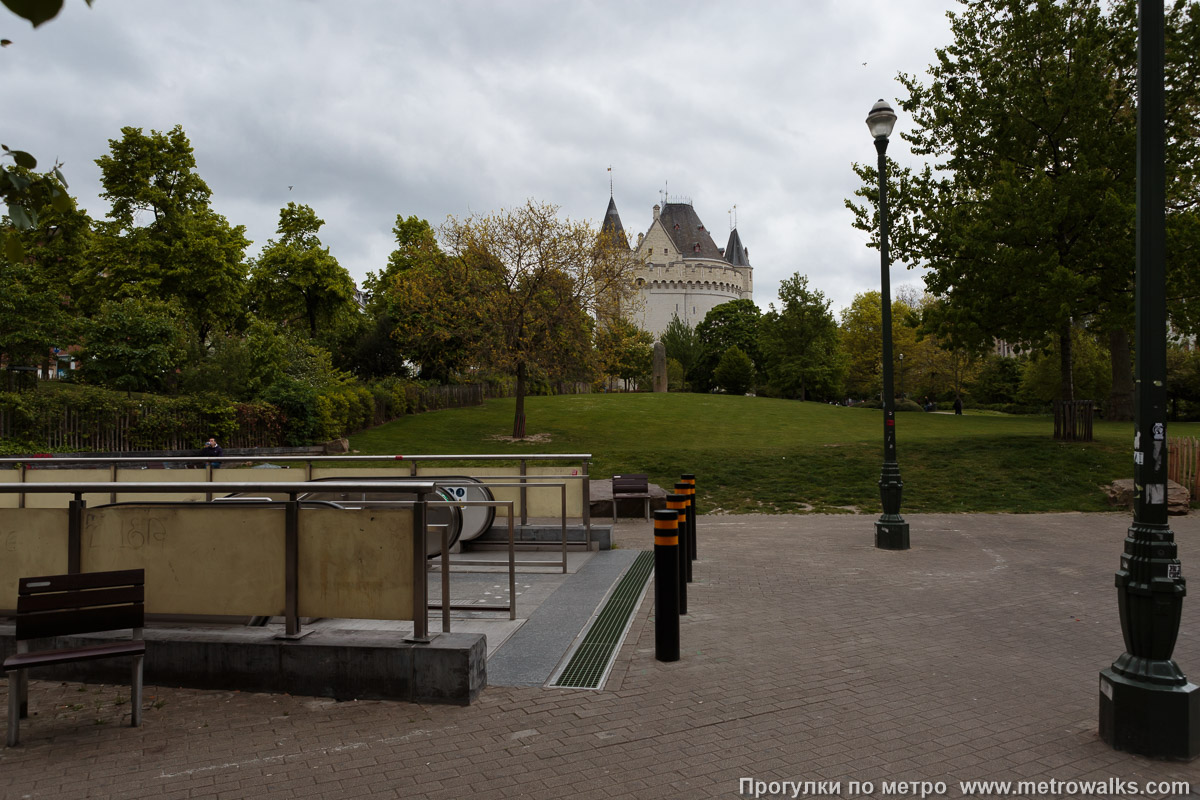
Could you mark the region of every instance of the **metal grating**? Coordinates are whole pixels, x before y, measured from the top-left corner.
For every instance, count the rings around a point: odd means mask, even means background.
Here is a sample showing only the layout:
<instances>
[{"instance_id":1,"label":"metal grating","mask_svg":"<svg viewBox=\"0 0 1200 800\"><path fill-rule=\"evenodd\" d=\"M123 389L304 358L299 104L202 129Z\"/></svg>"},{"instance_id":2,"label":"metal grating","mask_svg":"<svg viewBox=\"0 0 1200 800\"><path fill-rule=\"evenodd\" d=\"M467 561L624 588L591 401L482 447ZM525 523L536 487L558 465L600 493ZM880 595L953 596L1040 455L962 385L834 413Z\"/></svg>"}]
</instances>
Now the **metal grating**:
<instances>
[{"instance_id":1,"label":"metal grating","mask_svg":"<svg viewBox=\"0 0 1200 800\"><path fill-rule=\"evenodd\" d=\"M565 667L551 685L555 687L597 689L606 676L627 629L636 605L642 595L654 565L654 555L651 550L639 554L614 588L604 607L594 620Z\"/></svg>"}]
</instances>

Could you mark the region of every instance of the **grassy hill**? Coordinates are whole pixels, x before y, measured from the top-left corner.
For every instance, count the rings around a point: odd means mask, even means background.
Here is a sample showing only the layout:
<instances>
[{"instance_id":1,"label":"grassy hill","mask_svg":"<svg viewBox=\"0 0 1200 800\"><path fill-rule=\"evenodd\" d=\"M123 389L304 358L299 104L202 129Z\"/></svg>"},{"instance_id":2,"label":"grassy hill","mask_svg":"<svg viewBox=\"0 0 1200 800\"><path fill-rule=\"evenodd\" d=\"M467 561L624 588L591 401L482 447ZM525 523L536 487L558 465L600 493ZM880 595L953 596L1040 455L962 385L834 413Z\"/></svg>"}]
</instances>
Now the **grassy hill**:
<instances>
[{"instance_id":1,"label":"grassy hill","mask_svg":"<svg viewBox=\"0 0 1200 800\"><path fill-rule=\"evenodd\" d=\"M766 398L673 394L600 394L526 398L527 433L537 440L513 443L502 438L512 430L513 400L493 400L479 408L447 410L404 418L351 437L352 449L376 454L593 453L592 476L602 478L621 472L645 472L659 485L671 486L681 472L696 472L702 509L738 512L855 511L879 513L878 479L882 457L882 412ZM1108 509L1101 487L1120 477L1132 477L1132 423L1097 423L1094 443L1053 442L1051 418L971 414L966 415L902 413L897 416L898 460L905 485L903 512L1000 512L1099 511ZM1172 436L1200 436L1200 423L1172 424Z\"/></svg>"}]
</instances>

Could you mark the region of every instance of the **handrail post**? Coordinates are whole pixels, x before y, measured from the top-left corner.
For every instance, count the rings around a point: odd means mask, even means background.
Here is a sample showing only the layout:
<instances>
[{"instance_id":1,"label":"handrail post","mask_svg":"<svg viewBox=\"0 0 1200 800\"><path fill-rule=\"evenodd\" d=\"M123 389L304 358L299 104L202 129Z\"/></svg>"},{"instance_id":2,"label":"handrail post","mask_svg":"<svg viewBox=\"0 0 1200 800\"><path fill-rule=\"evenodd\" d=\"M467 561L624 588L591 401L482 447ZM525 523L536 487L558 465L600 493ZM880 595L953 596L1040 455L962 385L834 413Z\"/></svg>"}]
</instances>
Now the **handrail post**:
<instances>
[{"instance_id":1,"label":"handrail post","mask_svg":"<svg viewBox=\"0 0 1200 800\"><path fill-rule=\"evenodd\" d=\"M515 550L514 509L511 499L508 503L508 538L509 572L509 602L510 620L516 620L516 605Z\"/></svg>"},{"instance_id":2,"label":"handrail post","mask_svg":"<svg viewBox=\"0 0 1200 800\"><path fill-rule=\"evenodd\" d=\"M520 481L521 485L520 492L521 514L521 525L524 526L528 524L526 479L527 471L527 461L524 459L520 459Z\"/></svg>"},{"instance_id":3,"label":"handrail post","mask_svg":"<svg viewBox=\"0 0 1200 800\"><path fill-rule=\"evenodd\" d=\"M590 476L589 459L585 458L582 463L582 487L581 491L582 499L582 514L585 530L585 536L586 548L590 553L592 546L590 504Z\"/></svg>"},{"instance_id":4,"label":"handrail post","mask_svg":"<svg viewBox=\"0 0 1200 800\"><path fill-rule=\"evenodd\" d=\"M427 520L427 493L420 493L413 509L412 535L413 583L413 617L414 631L412 636L405 639L406 642L427 643L431 641L428 628L428 604L426 550Z\"/></svg>"},{"instance_id":5,"label":"handrail post","mask_svg":"<svg viewBox=\"0 0 1200 800\"><path fill-rule=\"evenodd\" d=\"M109 474L110 482L114 483L118 483L118 465L115 461L109 463ZM115 491L110 493L109 502L113 504L117 503L117 494Z\"/></svg>"},{"instance_id":6,"label":"handrail post","mask_svg":"<svg viewBox=\"0 0 1200 800\"><path fill-rule=\"evenodd\" d=\"M73 574L81 572L83 513L86 504L82 497L82 493L75 493L73 500L69 501L68 508L68 565L67 572Z\"/></svg>"},{"instance_id":7,"label":"handrail post","mask_svg":"<svg viewBox=\"0 0 1200 800\"><path fill-rule=\"evenodd\" d=\"M447 633L451 632L450 609L451 605L450 592L450 579L449 546L449 526L445 525L440 527L441 563L441 574L442 620L442 632Z\"/></svg>"},{"instance_id":8,"label":"handrail post","mask_svg":"<svg viewBox=\"0 0 1200 800\"><path fill-rule=\"evenodd\" d=\"M18 464L19 471L18 476L18 483L23 484L26 482L26 466L24 462ZM18 505L17 507L22 509L26 507L26 496L24 492L18 493Z\"/></svg>"},{"instance_id":9,"label":"handrail post","mask_svg":"<svg viewBox=\"0 0 1200 800\"><path fill-rule=\"evenodd\" d=\"M560 488L561 496L561 525L562 547L562 570L563 574L567 574L568 570L568 558L567 554L568 548L567 525L566 523L567 513L567 488L568 482L564 481Z\"/></svg>"},{"instance_id":10,"label":"handrail post","mask_svg":"<svg viewBox=\"0 0 1200 800\"><path fill-rule=\"evenodd\" d=\"M213 482L213 469L211 461L207 461L203 464L206 471L206 482L210 484ZM213 498L213 493L210 491L206 493L206 502L212 502Z\"/></svg>"},{"instance_id":11,"label":"handrail post","mask_svg":"<svg viewBox=\"0 0 1200 800\"><path fill-rule=\"evenodd\" d=\"M290 493L285 508L285 637L290 638L297 638L301 635L298 606L298 521L300 504L295 493Z\"/></svg>"}]
</instances>

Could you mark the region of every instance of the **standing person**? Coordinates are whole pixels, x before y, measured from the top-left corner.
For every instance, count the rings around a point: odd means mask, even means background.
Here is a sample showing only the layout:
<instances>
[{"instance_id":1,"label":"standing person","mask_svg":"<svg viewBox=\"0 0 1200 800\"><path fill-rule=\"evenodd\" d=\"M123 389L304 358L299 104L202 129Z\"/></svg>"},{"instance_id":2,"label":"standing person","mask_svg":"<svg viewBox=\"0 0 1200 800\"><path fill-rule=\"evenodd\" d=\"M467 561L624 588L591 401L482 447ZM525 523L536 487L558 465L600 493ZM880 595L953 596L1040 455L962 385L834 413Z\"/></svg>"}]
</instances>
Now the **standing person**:
<instances>
[{"instance_id":1,"label":"standing person","mask_svg":"<svg viewBox=\"0 0 1200 800\"><path fill-rule=\"evenodd\" d=\"M223 450L213 437L209 437L202 449L201 455L207 457L219 457L223 455ZM220 462L211 462L212 468L220 468Z\"/></svg>"},{"instance_id":2,"label":"standing person","mask_svg":"<svg viewBox=\"0 0 1200 800\"><path fill-rule=\"evenodd\" d=\"M956 396L953 406L956 415L962 415L963 404L960 396Z\"/></svg>"}]
</instances>

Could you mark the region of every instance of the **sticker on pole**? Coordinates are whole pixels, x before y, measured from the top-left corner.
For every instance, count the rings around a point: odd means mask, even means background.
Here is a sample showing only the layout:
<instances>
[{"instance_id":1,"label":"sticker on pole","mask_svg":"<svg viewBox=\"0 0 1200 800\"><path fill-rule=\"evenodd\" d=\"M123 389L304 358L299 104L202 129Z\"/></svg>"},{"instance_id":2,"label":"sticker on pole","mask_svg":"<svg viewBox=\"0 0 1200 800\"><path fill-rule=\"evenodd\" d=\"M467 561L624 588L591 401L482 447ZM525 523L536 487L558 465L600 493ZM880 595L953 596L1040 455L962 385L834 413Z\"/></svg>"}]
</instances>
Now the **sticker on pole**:
<instances>
[{"instance_id":1,"label":"sticker on pole","mask_svg":"<svg viewBox=\"0 0 1200 800\"><path fill-rule=\"evenodd\" d=\"M1167 568L1167 575L1168 579L1175 580L1180 579L1182 576L1181 564L1170 564Z\"/></svg>"}]
</instances>

